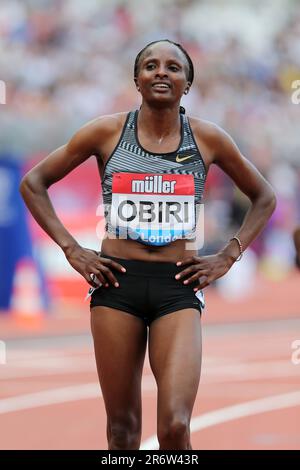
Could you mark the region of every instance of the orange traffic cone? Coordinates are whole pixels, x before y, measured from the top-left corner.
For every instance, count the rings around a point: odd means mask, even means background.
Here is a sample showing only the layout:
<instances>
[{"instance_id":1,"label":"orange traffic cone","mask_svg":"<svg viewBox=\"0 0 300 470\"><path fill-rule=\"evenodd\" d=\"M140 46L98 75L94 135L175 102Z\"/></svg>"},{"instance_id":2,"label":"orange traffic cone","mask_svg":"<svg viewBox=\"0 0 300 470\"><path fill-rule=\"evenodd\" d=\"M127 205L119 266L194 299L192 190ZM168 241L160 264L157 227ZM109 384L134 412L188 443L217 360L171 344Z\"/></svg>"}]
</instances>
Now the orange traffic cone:
<instances>
[{"instance_id":1,"label":"orange traffic cone","mask_svg":"<svg viewBox=\"0 0 300 470\"><path fill-rule=\"evenodd\" d=\"M40 281L34 261L30 259L24 259L19 262L17 267L14 279L11 306L11 311L12 317L21 327L33 329L40 328L45 317L45 313L41 293L41 286Z\"/></svg>"}]
</instances>

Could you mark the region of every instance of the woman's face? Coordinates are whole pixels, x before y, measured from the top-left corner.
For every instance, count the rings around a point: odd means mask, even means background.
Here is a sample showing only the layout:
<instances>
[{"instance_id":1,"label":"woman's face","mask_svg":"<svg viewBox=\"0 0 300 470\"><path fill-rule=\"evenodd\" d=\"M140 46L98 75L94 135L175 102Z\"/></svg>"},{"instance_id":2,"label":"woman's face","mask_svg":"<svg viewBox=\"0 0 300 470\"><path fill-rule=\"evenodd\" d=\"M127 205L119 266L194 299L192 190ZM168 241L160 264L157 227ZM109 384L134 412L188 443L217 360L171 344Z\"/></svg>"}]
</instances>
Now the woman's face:
<instances>
[{"instance_id":1,"label":"woman's face","mask_svg":"<svg viewBox=\"0 0 300 470\"><path fill-rule=\"evenodd\" d=\"M190 85L187 80L188 70L188 63L184 55L179 48L172 44L162 42L150 46L145 52L139 64L138 75L136 81L137 88L142 95L144 100L151 104L156 105L160 104L162 105L179 103L184 92L189 89Z\"/></svg>"}]
</instances>

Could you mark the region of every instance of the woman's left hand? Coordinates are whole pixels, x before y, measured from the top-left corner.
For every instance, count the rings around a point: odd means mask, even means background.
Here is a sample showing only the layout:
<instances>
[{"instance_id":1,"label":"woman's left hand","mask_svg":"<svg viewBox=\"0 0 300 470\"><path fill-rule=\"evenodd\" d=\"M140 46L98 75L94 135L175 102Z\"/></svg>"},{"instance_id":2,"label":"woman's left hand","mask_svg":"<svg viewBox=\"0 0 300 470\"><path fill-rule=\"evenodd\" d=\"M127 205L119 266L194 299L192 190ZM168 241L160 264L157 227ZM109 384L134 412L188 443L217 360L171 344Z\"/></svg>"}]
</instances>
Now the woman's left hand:
<instances>
[{"instance_id":1,"label":"woman's left hand","mask_svg":"<svg viewBox=\"0 0 300 470\"><path fill-rule=\"evenodd\" d=\"M174 277L181 282L183 279L183 284L187 285L198 280L199 280L199 286L193 289L196 291L204 288L212 282L227 273L233 263L232 259L223 253L217 253L219 254L204 256L195 256L189 257L181 261L177 262L177 266L189 266Z\"/></svg>"}]
</instances>

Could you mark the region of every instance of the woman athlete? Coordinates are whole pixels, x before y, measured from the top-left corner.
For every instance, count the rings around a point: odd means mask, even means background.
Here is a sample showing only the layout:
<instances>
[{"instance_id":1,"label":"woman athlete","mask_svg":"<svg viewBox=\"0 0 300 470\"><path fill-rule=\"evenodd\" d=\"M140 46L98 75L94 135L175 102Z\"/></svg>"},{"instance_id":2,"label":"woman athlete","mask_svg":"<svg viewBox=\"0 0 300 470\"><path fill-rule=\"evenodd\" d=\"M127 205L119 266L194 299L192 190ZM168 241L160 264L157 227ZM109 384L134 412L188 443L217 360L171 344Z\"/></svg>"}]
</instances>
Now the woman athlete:
<instances>
[{"instance_id":1,"label":"woman athlete","mask_svg":"<svg viewBox=\"0 0 300 470\"><path fill-rule=\"evenodd\" d=\"M187 118L180 105L181 96L189 92L194 76L193 64L188 54L180 45L168 40L159 40L146 46L137 56L134 71L134 81L143 101L140 110L103 116L83 126L67 143L50 154L25 175L20 186L21 193L29 209L39 224L62 249L70 265L84 277L91 287L91 323L98 373L107 415L107 431L108 449L139 449L141 437L141 381L147 342L150 364L158 386L157 433L160 449L192 449L190 438L190 421L200 379L201 359L201 325L200 316L203 306L201 290L226 273L263 228L274 210L276 201L272 188L257 170L241 153L229 135L216 125L198 118ZM91 156L96 156L101 179L106 219L106 234L99 252L80 246L59 220L48 196L47 189ZM251 204L240 229L221 251L211 256L197 256L197 249L190 250L191 236L195 235L196 213L201 201L206 176L212 162L220 167L250 200Z\"/></svg>"}]
</instances>

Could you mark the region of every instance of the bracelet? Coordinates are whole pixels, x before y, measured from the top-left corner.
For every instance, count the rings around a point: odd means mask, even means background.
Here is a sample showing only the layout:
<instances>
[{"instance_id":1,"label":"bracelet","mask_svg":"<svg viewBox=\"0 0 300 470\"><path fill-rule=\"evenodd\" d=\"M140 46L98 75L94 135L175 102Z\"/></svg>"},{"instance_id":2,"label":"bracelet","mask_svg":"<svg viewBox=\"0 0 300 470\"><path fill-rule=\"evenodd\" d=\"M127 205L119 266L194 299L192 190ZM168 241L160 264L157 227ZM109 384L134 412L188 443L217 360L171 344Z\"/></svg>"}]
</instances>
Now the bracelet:
<instances>
[{"instance_id":1,"label":"bracelet","mask_svg":"<svg viewBox=\"0 0 300 470\"><path fill-rule=\"evenodd\" d=\"M240 240L237 236L235 236L231 238L230 241L235 240L236 240L239 246L239 249L240 253L238 257L235 261L240 261L243 255L243 249L242 244Z\"/></svg>"}]
</instances>

